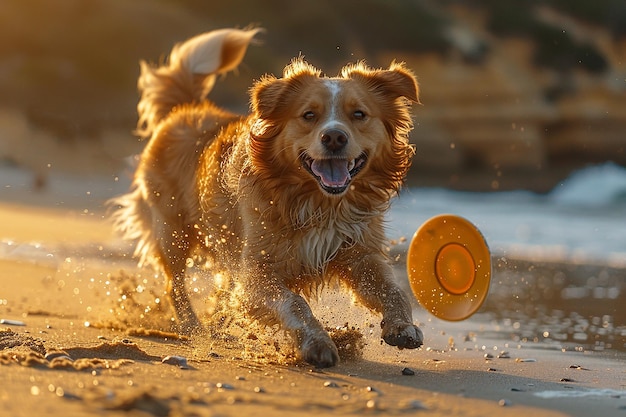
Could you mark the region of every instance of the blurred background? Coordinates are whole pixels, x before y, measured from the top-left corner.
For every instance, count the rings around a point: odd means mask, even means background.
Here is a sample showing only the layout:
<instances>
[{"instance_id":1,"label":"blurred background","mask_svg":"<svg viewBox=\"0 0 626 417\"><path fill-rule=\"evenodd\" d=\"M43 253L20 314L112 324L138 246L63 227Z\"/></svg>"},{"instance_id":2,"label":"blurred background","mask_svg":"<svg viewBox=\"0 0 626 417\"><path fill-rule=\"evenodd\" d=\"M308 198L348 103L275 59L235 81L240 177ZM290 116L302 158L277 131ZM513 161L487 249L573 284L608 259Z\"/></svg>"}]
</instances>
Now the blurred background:
<instances>
[{"instance_id":1,"label":"blurred background","mask_svg":"<svg viewBox=\"0 0 626 417\"><path fill-rule=\"evenodd\" d=\"M252 47L240 70L220 83L212 98L232 110L247 112L247 88L264 73L280 74L291 58L300 54L329 75L335 75L344 64L363 59L373 66L387 66L393 59L406 61L420 79L422 105L415 106L416 128L411 137L419 150L409 180L410 186L430 186L476 191L530 190L542 193L550 191L574 170L607 161L626 166L626 3L622 0L355 0L300 2L281 0L252 1L172 0L2 0L0 11L0 164L31 172L33 189L45 189L49 175L56 172L114 177L126 168L126 158L144 146L132 134L136 118L138 60L160 61L175 43L204 31L224 27L263 26L262 45Z\"/></svg>"}]
</instances>

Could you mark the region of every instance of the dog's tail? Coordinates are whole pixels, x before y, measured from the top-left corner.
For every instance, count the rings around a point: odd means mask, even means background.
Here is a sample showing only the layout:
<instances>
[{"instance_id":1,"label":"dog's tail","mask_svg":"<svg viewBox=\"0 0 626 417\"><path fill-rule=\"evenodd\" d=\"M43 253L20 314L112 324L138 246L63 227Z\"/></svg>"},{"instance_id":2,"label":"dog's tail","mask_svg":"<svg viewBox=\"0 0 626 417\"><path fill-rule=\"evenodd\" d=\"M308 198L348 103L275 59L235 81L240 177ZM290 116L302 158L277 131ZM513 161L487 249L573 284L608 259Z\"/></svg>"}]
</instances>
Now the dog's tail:
<instances>
[{"instance_id":1,"label":"dog's tail","mask_svg":"<svg viewBox=\"0 0 626 417\"><path fill-rule=\"evenodd\" d=\"M124 240L137 242L134 251L133 256L138 258L138 263L140 267L150 265L159 268L158 260L155 256L158 252L158 248L157 237L153 229L153 214L146 200L146 192L144 184L135 182L132 190L128 193L111 199L106 202L107 208L107 212L113 223L113 229L121 234Z\"/></svg>"},{"instance_id":2,"label":"dog's tail","mask_svg":"<svg viewBox=\"0 0 626 417\"><path fill-rule=\"evenodd\" d=\"M137 107L139 116L136 133L145 140L150 137L159 122L175 107L181 104L202 101L212 89L217 75L235 69L241 61L254 36L263 29L256 28L247 30L223 29L204 33L175 46L170 54L169 61L161 66L155 67L141 61L141 72L138 82L141 98Z\"/></svg>"}]
</instances>

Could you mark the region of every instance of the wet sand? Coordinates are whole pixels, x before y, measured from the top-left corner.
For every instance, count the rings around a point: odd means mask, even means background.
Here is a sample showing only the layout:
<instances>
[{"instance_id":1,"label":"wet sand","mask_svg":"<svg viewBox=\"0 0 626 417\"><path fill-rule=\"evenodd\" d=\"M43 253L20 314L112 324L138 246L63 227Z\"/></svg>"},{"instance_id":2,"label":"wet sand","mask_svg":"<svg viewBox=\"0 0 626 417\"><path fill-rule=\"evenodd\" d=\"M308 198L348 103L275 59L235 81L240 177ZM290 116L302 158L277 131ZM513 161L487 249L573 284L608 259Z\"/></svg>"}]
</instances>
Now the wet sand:
<instances>
[{"instance_id":1,"label":"wet sand","mask_svg":"<svg viewBox=\"0 0 626 417\"><path fill-rule=\"evenodd\" d=\"M454 323L438 320L416 306L415 314L426 336L425 347L416 351L401 350L380 344L378 318L351 302L343 293L326 292L313 309L334 332L344 354L340 366L319 371L295 359L284 336L276 329L263 329L238 317L224 323L223 331L183 338L172 331L171 312L162 297L162 282L149 271L138 270L130 258L130 247L114 236L100 211L37 208L0 202L0 320L0 414L10 416L54 415L75 416L103 415L164 416L266 415L270 416L359 415L492 416L555 416L626 415L626 354L613 348L596 350L567 343L538 341L511 333L491 311L482 311L466 321ZM190 283L197 307L205 306L208 293L200 277ZM500 284L508 275L498 271L491 288L497 296Z\"/></svg>"}]
</instances>

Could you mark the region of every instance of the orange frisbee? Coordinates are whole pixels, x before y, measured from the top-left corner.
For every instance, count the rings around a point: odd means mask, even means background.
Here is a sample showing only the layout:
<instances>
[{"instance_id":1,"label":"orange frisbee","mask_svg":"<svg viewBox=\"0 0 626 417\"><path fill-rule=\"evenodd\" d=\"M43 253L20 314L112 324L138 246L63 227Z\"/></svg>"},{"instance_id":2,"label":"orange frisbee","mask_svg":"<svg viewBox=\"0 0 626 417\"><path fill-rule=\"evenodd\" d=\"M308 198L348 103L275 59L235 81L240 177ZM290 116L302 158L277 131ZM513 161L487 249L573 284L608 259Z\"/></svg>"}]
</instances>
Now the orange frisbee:
<instances>
[{"instance_id":1,"label":"orange frisbee","mask_svg":"<svg viewBox=\"0 0 626 417\"><path fill-rule=\"evenodd\" d=\"M449 214L442 214L429 219L417 230L410 243L407 259L407 269L410 285L415 296L419 303L437 317L449 321L458 321L466 319L475 313L483 303L488 293L491 275L491 255L485 239L477 228L465 218Z\"/></svg>"}]
</instances>

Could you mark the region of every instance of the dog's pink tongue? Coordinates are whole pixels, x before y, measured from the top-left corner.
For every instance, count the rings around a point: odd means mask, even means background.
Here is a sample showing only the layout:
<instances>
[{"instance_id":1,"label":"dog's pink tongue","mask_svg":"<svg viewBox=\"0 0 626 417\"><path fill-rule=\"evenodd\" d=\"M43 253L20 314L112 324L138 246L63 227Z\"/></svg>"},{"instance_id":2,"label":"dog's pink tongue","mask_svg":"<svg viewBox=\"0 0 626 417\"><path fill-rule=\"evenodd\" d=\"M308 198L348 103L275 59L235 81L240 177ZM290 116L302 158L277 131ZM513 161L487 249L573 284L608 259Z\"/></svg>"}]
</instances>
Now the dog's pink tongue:
<instances>
[{"instance_id":1,"label":"dog's pink tongue","mask_svg":"<svg viewBox=\"0 0 626 417\"><path fill-rule=\"evenodd\" d=\"M320 177L323 184L329 187L340 187L345 185L349 178L348 161L341 159L324 159L322 160L314 160L311 165L311 169L316 175Z\"/></svg>"}]
</instances>

